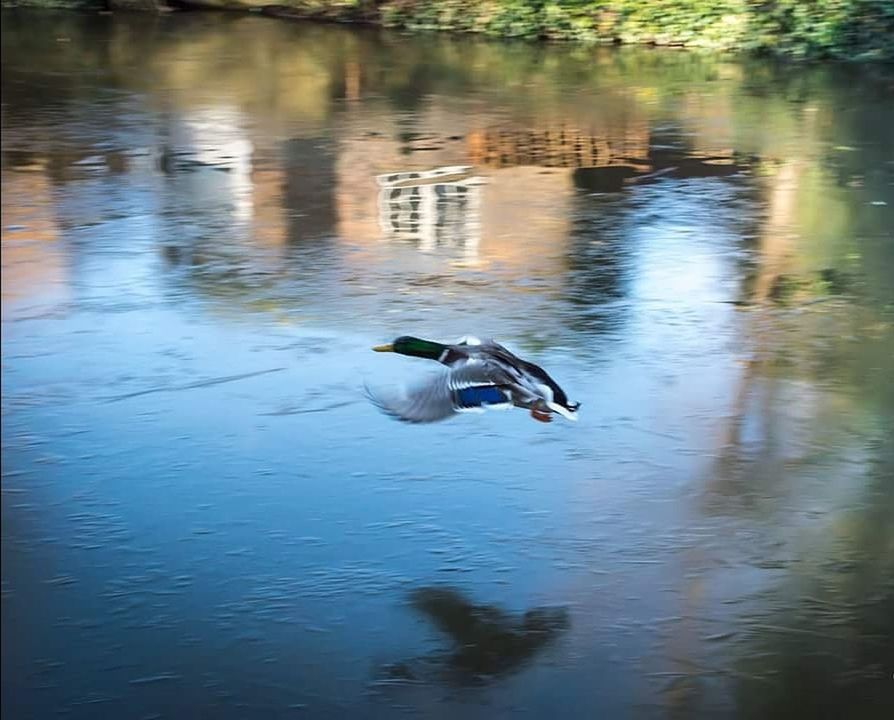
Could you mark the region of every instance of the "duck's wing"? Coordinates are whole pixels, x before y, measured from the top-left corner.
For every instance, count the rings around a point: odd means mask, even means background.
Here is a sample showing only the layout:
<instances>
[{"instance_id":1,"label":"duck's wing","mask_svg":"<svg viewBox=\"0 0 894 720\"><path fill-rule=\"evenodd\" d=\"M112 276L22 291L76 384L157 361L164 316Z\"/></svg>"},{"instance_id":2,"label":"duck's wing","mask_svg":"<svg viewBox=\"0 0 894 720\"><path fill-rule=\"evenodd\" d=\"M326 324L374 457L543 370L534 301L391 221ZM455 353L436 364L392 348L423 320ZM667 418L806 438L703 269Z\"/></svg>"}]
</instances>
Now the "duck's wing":
<instances>
[{"instance_id":1,"label":"duck's wing","mask_svg":"<svg viewBox=\"0 0 894 720\"><path fill-rule=\"evenodd\" d=\"M460 366L438 373L415 385L391 390L373 390L367 387L367 393L372 402L388 415L405 422L416 423L430 423L446 419L459 412L480 411L490 408L507 408L512 406L511 394L507 387L507 379L499 368L493 367L488 363L477 361L469 361Z\"/></svg>"},{"instance_id":2,"label":"duck's wing","mask_svg":"<svg viewBox=\"0 0 894 720\"><path fill-rule=\"evenodd\" d=\"M502 346L491 339L482 339L471 335L467 335L460 338L453 344L447 346L448 351L441 359L442 364L452 367L456 367L471 362L478 362L491 363L497 360L510 369L514 368L518 359Z\"/></svg>"},{"instance_id":3,"label":"duck's wing","mask_svg":"<svg viewBox=\"0 0 894 720\"><path fill-rule=\"evenodd\" d=\"M570 403L565 392L558 384L542 367L520 358L499 343L489 339L483 341L474 350L484 355L503 366L515 379L518 385L518 394L523 395L525 391L540 399L553 411L570 420L577 420L576 411L580 403Z\"/></svg>"},{"instance_id":4,"label":"duck's wing","mask_svg":"<svg viewBox=\"0 0 894 720\"><path fill-rule=\"evenodd\" d=\"M463 346L478 346L482 345L482 341L477 336L467 335L462 337L457 340L456 345Z\"/></svg>"}]
</instances>

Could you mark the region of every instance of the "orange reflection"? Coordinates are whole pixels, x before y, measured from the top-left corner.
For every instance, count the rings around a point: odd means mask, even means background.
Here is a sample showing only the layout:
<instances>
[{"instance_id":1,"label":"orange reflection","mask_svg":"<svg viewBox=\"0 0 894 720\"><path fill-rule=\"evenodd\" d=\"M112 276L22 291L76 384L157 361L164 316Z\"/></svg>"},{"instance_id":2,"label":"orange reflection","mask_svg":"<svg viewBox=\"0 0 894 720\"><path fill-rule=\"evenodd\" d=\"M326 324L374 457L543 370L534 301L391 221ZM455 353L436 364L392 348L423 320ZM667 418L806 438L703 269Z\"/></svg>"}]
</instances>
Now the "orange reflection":
<instances>
[{"instance_id":1,"label":"orange reflection","mask_svg":"<svg viewBox=\"0 0 894 720\"><path fill-rule=\"evenodd\" d=\"M2 170L2 183L2 283L3 315L7 315L8 301L25 299L44 294L48 288L60 289L67 285L67 277L58 242L60 235L54 214L51 182L47 173L46 160L42 160L19 170Z\"/></svg>"},{"instance_id":2,"label":"orange reflection","mask_svg":"<svg viewBox=\"0 0 894 720\"><path fill-rule=\"evenodd\" d=\"M585 167L630 166L642 171L648 171L649 166L645 161L649 153L650 131L646 120L635 120L629 124L593 129L587 129L565 124L550 124L528 130L511 127L495 126L470 132L467 138L467 146L470 161L476 164L499 168L523 165L575 168Z\"/></svg>"}]
</instances>

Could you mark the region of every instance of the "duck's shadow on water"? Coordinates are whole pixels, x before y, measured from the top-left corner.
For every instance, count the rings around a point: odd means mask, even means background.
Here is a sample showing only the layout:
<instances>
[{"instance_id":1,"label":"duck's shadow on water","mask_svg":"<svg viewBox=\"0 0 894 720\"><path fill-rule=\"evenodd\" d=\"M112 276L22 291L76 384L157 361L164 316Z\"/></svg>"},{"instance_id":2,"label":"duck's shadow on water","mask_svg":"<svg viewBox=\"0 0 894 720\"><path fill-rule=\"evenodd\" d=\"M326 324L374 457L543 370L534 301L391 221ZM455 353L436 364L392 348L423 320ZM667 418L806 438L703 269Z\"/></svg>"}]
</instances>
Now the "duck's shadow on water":
<instances>
[{"instance_id":1,"label":"duck's shadow on water","mask_svg":"<svg viewBox=\"0 0 894 720\"><path fill-rule=\"evenodd\" d=\"M449 648L426 656L388 664L378 671L381 682L444 682L454 686L472 686L481 685L516 672L526 666L554 640L568 629L570 623L568 609L561 607L537 607L520 614L512 614L495 605L475 604L457 589L444 586L434 586L415 589L408 596L410 607L430 621L449 641Z\"/></svg>"}]
</instances>

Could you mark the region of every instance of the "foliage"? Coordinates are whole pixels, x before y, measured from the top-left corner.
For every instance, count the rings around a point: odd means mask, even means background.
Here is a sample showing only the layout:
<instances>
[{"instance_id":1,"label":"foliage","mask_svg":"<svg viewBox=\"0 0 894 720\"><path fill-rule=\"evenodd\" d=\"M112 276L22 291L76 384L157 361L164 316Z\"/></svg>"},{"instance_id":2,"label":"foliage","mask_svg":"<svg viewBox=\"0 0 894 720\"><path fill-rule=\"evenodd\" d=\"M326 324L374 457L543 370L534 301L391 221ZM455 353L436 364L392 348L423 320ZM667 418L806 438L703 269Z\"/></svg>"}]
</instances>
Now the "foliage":
<instances>
[{"instance_id":1,"label":"foliage","mask_svg":"<svg viewBox=\"0 0 894 720\"><path fill-rule=\"evenodd\" d=\"M102 9L105 5L104 0L2 0L2 7L6 8L10 7L23 6L53 9L76 10L91 10Z\"/></svg>"},{"instance_id":2,"label":"foliage","mask_svg":"<svg viewBox=\"0 0 894 720\"><path fill-rule=\"evenodd\" d=\"M180 4L258 10L285 17L370 22L412 31L442 30L483 34L496 37L582 41L589 43L649 44L706 48L720 50L746 50L792 57L829 57L860 60L894 60L894 0L282 0L278 3L268 3L264 0L180 0ZM77 8L114 4L115 0L2 0L3 4Z\"/></svg>"},{"instance_id":3,"label":"foliage","mask_svg":"<svg viewBox=\"0 0 894 720\"><path fill-rule=\"evenodd\" d=\"M797 56L819 55L858 59L894 59L894 0L814 0L810 4L798 0L750 0L748 5L749 21L749 33L744 39L744 46L751 49L769 50Z\"/></svg>"},{"instance_id":4,"label":"foliage","mask_svg":"<svg viewBox=\"0 0 894 720\"><path fill-rule=\"evenodd\" d=\"M502 37L539 38L609 43L641 43L722 49L743 49L797 56L828 56L859 59L894 59L894 0L688 0L462 0L391 0L380 5L380 19L385 25L413 30L446 30L481 33Z\"/></svg>"}]
</instances>

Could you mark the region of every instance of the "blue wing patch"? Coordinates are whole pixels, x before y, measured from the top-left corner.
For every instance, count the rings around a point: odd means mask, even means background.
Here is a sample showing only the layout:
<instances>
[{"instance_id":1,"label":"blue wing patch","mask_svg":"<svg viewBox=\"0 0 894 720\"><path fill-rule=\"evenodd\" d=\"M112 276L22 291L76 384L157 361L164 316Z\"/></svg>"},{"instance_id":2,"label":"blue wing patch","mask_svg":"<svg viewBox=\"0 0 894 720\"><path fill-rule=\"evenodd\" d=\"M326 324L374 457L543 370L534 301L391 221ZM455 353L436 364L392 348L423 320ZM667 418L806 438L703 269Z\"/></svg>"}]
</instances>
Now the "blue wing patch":
<instances>
[{"instance_id":1,"label":"blue wing patch","mask_svg":"<svg viewBox=\"0 0 894 720\"><path fill-rule=\"evenodd\" d=\"M465 388L455 391L455 397L457 406L463 408L468 408L481 407L485 405L496 405L507 404L509 400L507 393L497 387L490 385L474 386Z\"/></svg>"}]
</instances>

